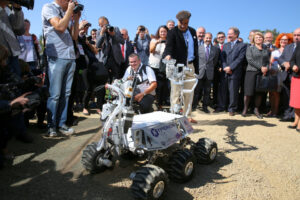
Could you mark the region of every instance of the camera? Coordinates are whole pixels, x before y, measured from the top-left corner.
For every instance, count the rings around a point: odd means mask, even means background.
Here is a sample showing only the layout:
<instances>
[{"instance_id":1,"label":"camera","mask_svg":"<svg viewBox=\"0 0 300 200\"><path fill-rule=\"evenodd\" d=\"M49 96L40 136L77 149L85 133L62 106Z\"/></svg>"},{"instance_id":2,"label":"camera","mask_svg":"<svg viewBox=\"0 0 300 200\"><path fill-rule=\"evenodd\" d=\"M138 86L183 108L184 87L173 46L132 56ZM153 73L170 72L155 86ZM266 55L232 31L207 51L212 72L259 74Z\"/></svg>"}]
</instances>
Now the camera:
<instances>
[{"instance_id":1,"label":"camera","mask_svg":"<svg viewBox=\"0 0 300 200\"><path fill-rule=\"evenodd\" d=\"M15 3L27 8L27 9L32 10L33 10L34 6L34 0L10 0L11 3Z\"/></svg>"},{"instance_id":2,"label":"camera","mask_svg":"<svg viewBox=\"0 0 300 200\"><path fill-rule=\"evenodd\" d=\"M146 29L143 27L142 26L139 30L139 31L143 31L143 33Z\"/></svg>"},{"instance_id":3,"label":"camera","mask_svg":"<svg viewBox=\"0 0 300 200\"><path fill-rule=\"evenodd\" d=\"M76 14L80 11L83 11L84 7L84 5L80 4L76 4L73 10L73 13ZM74 3L74 0L73 1Z\"/></svg>"},{"instance_id":4,"label":"camera","mask_svg":"<svg viewBox=\"0 0 300 200\"><path fill-rule=\"evenodd\" d=\"M91 27L93 25L91 23L87 23L84 27Z\"/></svg>"},{"instance_id":5,"label":"camera","mask_svg":"<svg viewBox=\"0 0 300 200\"><path fill-rule=\"evenodd\" d=\"M108 25L107 23L106 28L109 32L113 32L114 31L114 27L109 24Z\"/></svg>"},{"instance_id":6,"label":"camera","mask_svg":"<svg viewBox=\"0 0 300 200\"><path fill-rule=\"evenodd\" d=\"M166 40L161 40L160 43L166 43Z\"/></svg>"}]
</instances>

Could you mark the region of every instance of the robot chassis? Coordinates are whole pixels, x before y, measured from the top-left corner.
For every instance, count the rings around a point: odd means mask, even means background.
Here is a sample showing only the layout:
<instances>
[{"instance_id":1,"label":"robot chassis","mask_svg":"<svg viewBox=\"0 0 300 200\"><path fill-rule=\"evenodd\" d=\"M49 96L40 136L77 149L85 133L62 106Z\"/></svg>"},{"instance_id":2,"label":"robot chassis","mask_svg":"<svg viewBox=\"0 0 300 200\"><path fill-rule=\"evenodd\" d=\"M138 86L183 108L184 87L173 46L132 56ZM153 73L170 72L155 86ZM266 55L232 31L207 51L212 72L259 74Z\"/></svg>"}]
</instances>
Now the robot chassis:
<instances>
[{"instance_id":1,"label":"robot chassis","mask_svg":"<svg viewBox=\"0 0 300 200\"><path fill-rule=\"evenodd\" d=\"M135 115L132 104L133 96L133 92L135 88L135 78L124 82L120 80L115 80L113 84L107 84L106 86L111 92L115 99L103 105L101 119L104 123L102 136L100 140L89 145L83 150L82 159L81 161L85 169L91 173L97 173L113 167L116 160L121 156L130 154L145 158L146 164L136 171L129 174L132 180L131 191L135 199L161 199L165 196L168 184L170 179L176 182L186 182L192 178L195 170L196 162L203 164L207 164L211 163L216 159L218 150L216 143L208 138L201 138L195 143L187 136L194 131L186 116L176 114L181 110L183 103L182 99L184 93L192 93L197 84L197 79L190 80L184 80L186 72L190 72L188 67L179 64L175 66L176 60L165 61L167 76L173 84L181 85L180 104L170 108L172 113L162 112L154 112L146 114ZM186 90L182 87L186 81L194 81L195 83L191 90Z\"/></svg>"}]
</instances>

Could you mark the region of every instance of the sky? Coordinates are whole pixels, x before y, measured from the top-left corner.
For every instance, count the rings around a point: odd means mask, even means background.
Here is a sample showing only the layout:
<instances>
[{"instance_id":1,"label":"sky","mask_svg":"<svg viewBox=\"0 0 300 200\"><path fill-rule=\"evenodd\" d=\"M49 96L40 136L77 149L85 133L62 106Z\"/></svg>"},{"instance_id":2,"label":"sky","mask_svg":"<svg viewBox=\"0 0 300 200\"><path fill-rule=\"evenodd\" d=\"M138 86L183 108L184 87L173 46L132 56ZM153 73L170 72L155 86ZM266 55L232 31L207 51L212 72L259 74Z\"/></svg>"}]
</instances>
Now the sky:
<instances>
[{"instance_id":1,"label":"sky","mask_svg":"<svg viewBox=\"0 0 300 200\"><path fill-rule=\"evenodd\" d=\"M177 25L176 14L182 10L188 10L192 14L189 25L196 29L201 26L205 27L207 32L211 32L215 38L218 31L223 31L227 34L228 29L233 26L239 28L241 33L240 35L247 43L250 30L255 29L263 30L276 28L280 32L291 32L300 26L299 14L300 0L226 0L209 0L205 1L201 0L153 0L149 1L141 0L104 0L79 0L77 1L85 6L81 18L87 20L92 24L92 28L98 28L98 18L105 15L109 20L111 25L127 29L129 33L130 39L134 39L137 27L140 25L146 26L151 34L155 34L159 25L165 25L169 19L174 20ZM53 0L35 0L35 5L33 10L27 10L27 8L23 8L25 17L31 21L31 28L30 32L38 35L42 35L41 9L43 5Z\"/></svg>"}]
</instances>

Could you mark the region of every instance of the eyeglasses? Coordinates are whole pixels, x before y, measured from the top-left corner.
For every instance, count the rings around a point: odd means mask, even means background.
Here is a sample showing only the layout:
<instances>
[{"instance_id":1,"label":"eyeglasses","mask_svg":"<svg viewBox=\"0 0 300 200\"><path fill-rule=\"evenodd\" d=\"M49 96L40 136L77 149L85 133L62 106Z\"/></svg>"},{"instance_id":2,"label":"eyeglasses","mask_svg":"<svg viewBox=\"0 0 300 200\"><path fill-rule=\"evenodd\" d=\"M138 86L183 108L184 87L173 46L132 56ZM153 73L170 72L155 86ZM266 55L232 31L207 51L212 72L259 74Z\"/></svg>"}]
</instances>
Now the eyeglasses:
<instances>
[{"instance_id":1,"label":"eyeglasses","mask_svg":"<svg viewBox=\"0 0 300 200\"><path fill-rule=\"evenodd\" d=\"M225 36L220 36L216 38L219 38L217 39L225 38Z\"/></svg>"},{"instance_id":2,"label":"eyeglasses","mask_svg":"<svg viewBox=\"0 0 300 200\"><path fill-rule=\"evenodd\" d=\"M300 34L294 34L294 36L296 36L300 37Z\"/></svg>"},{"instance_id":3,"label":"eyeglasses","mask_svg":"<svg viewBox=\"0 0 300 200\"><path fill-rule=\"evenodd\" d=\"M280 39L280 41L288 41L288 39Z\"/></svg>"}]
</instances>

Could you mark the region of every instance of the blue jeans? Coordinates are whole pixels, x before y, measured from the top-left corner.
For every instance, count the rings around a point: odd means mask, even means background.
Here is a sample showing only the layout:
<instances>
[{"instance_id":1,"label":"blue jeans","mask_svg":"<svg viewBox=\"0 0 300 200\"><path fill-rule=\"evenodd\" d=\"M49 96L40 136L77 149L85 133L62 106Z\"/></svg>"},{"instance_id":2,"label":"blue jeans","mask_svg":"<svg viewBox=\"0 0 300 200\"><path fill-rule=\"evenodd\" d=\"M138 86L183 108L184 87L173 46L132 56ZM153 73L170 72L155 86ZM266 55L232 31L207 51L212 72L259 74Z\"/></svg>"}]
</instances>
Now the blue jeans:
<instances>
[{"instance_id":1,"label":"blue jeans","mask_svg":"<svg viewBox=\"0 0 300 200\"><path fill-rule=\"evenodd\" d=\"M49 66L48 66L49 88L49 97L47 102L48 120L48 127L56 128L64 125L67 119L67 112L69 97L71 92L71 88L76 65L75 60L68 59L64 59L49 57L48 60Z\"/></svg>"}]
</instances>

